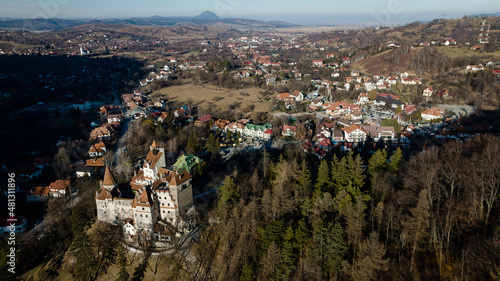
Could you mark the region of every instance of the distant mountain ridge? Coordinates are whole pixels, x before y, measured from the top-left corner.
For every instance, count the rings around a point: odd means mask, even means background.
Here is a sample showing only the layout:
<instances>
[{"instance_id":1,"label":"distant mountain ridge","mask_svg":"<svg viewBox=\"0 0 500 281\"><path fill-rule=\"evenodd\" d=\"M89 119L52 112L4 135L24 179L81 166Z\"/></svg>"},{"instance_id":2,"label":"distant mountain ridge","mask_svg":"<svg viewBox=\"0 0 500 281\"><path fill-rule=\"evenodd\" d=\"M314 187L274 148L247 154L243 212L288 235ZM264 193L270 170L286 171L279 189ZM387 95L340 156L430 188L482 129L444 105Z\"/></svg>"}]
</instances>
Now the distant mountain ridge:
<instances>
[{"instance_id":1,"label":"distant mountain ridge","mask_svg":"<svg viewBox=\"0 0 500 281\"><path fill-rule=\"evenodd\" d=\"M111 24L120 24L146 26L164 26L187 25L214 26L227 26L233 28L239 27L256 28L279 28L297 26L297 25L289 23L277 21L261 21L248 19L232 18L221 18L211 11L206 11L195 17L169 17L155 16L147 18L108 19L97 20L93 19L60 19L56 18L46 19L7 19L0 22L0 28L7 29L49 30L69 28L85 24L98 24L102 23Z\"/></svg>"}]
</instances>

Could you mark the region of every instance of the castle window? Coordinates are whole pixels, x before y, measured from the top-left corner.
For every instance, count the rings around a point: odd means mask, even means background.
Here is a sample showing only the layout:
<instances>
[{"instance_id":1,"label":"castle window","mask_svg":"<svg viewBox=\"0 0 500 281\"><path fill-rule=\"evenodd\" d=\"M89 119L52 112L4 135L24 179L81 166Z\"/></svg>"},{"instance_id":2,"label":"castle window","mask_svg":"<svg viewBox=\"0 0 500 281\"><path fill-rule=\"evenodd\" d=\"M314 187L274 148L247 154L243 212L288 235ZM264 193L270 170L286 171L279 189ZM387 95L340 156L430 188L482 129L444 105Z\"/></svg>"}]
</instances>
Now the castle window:
<instances>
[{"instance_id":1,"label":"castle window","mask_svg":"<svg viewBox=\"0 0 500 281\"><path fill-rule=\"evenodd\" d=\"M170 213L170 211L167 212Z\"/></svg>"},{"instance_id":2,"label":"castle window","mask_svg":"<svg viewBox=\"0 0 500 281\"><path fill-rule=\"evenodd\" d=\"M143 217L142 213L140 216L141 217Z\"/></svg>"},{"instance_id":3,"label":"castle window","mask_svg":"<svg viewBox=\"0 0 500 281\"><path fill-rule=\"evenodd\" d=\"M146 219L148 216L149 215L145 215Z\"/></svg>"},{"instance_id":4,"label":"castle window","mask_svg":"<svg viewBox=\"0 0 500 281\"><path fill-rule=\"evenodd\" d=\"M142 210L145 210L143 206Z\"/></svg>"},{"instance_id":5,"label":"castle window","mask_svg":"<svg viewBox=\"0 0 500 281\"><path fill-rule=\"evenodd\" d=\"M163 210L163 213L165 213L165 210Z\"/></svg>"}]
</instances>

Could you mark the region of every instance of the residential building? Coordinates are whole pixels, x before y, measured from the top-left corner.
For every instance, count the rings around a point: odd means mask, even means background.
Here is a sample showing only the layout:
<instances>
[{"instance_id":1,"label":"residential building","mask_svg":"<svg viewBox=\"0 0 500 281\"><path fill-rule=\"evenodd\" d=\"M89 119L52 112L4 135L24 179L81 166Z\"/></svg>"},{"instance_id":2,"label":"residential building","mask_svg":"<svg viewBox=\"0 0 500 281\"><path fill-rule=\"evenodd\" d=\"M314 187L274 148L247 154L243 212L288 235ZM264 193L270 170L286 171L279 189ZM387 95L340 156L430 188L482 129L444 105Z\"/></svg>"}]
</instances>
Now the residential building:
<instances>
[{"instance_id":1,"label":"residential building","mask_svg":"<svg viewBox=\"0 0 500 281\"><path fill-rule=\"evenodd\" d=\"M31 189L27 191L26 196L27 203L28 202L39 202L48 201L49 199L49 187L47 186L38 186L36 187Z\"/></svg>"},{"instance_id":2,"label":"residential building","mask_svg":"<svg viewBox=\"0 0 500 281\"><path fill-rule=\"evenodd\" d=\"M355 124L343 129L344 135L345 140L348 142L357 143L366 141L368 134L368 133L359 126Z\"/></svg>"},{"instance_id":3,"label":"residential building","mask_svg":"<svg viewBox=\"0 0 500 281\"><path fill-rule=\"evenodd\" d=\"M434 89L431 87L426 87L423 91L423 96L428 97L432 96L433 92L434 94Z\"/></svg>"},{"instance_id":4,"label":"residential building","mask_svg":"<svg viewBox=\"0 0 500 281\"><path fill-rule=\"evenodd\" d=\"M270 136L269 132L266 131L271 129L271 125L268 123L261 125L257 125L248 123L245 128L244 133L245 136L253 138L265 139L266 140L270 139L272 134L272 130Z\"/></svg>"},{"instance_id":5,"label":"residential building","mask_svg":"<svg viewBox=\"0 0 500 281\"><path fill-rule=\"evenodd\" d=\"M285 125L284 127L283 125L282 134L283 136L294 137L295 137L297 132L297 128L298 127L294 126Z\"/></svg>"},{"instance_id":6,"label":"residential building","mask_svg":"<svg viewBox=\"0 0 500 281\"><path fill-rule=\"evenodd\" d=\"M428 109L422 112L421 115L422 119L426 121L432 121L430 120L440 119L444 117L444 112L442 111L437 110L434 108L430 108L432 109Z\"/></svg>"},{"instance_id":7,"label":"residential building","mask_svg":"<svg viewBox=\"0 0 500 281\"><path fill-rule=\"evenodd\" d=\"M89 150L88 153L90 158L91 157L99 157L103 156L107 149L105 144L102 142L98 142L100 143L93 144Z\"/></svg>"},{"instance_id":8,"label":"residential building","mask_svg":"<svg viewBox=\"0 0 500 281\"><path fill-rule=\"evenodd\" d=\"M49 196L50 198L63 197L69 194L70 192L70 181L68 180L57 180L49 184Z\"/></svg>"},{"instance_id":9,"label":"residential building","mask_svg":"<svg viewBox=\"0 0 500 281\"><path fill-rule=\"evenodd\" d=\"M225 129L227 131L231 131L231 133L235 134L240 133L241 136L243 136L245 129L245 125L242 124L238 122L232 122L228 123Z\"/></svg>"},{"instance_id":10,"label":"residential building","mask_svg":"<svg viewBox=\"0 0 500 281\"><path fill-rule=\"evenodd\" d=\"M123 118L122 114L111 114L113 115L108 115L107 118L107 122L110 123L120 123L122 120L122 116Z\"/></svg>"}]
</instances>

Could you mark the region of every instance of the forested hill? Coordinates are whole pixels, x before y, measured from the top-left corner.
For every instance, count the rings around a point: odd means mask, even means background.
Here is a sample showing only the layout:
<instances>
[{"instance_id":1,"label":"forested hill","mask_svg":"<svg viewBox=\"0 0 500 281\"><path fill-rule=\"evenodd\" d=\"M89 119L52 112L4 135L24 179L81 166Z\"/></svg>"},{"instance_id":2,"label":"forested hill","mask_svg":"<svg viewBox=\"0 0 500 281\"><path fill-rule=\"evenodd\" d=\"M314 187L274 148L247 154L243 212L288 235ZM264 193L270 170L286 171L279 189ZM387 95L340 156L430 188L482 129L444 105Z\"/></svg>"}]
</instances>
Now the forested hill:
<instances>
[{"instance_id":1,"label":"forested hill","mask_svg":"<svg viewBox=\"0 0 500 281\"><path fill-rule=\"evenodd\" d=\"M193 253L197 258L196 265L184 268L203 280L497 280L500 272L500 215L499 211L500 183L500 141L498 137L479 137L468 143L451 142L441 148L430 148L405 161L398 150L389 155L383 150L378 151L369 159L366 169L360 156L350 153L342 157L321 161L307 161L301 153L290 153L268 166L259 165L250 173L227 178L220 191L217 209L211 215L214 223L205 230Z\"/></svg>"}]
</instances>

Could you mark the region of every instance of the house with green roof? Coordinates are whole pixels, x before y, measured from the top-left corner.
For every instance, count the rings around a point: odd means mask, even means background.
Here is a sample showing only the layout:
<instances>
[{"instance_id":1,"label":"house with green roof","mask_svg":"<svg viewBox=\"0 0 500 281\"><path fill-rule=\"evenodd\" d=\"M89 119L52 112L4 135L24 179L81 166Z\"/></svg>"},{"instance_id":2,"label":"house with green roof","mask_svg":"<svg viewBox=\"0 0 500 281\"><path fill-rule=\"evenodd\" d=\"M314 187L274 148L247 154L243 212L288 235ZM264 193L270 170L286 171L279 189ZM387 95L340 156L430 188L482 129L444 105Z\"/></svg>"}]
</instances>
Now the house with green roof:
<instances>
[{"instance_id":1,"label":"house with green roof","mask_svg":"<svg viewBox=\"0 0 500 281\"><path fill-rule=\"evenodd\" d=\"M173 165L176 169L178 172L187 171L191 174L193 174L193 172L197 165L203 162L203 160L197 157L193 154L191 154L187 156L184 155L180 156L176 162Z\"/></svg>"},{"instance_id":2,"label":"house with green roof","mask_svg":"<svg viewBox=\"0 0 500 281\"><path fill-rule=\"evenodd\" d=\"M250 137L268 140L271 138L272 134L271 125L268 123L261 125L259 125L247 123L245 127L244 134L245 136Z\"/></svg>"}]
</instances>

